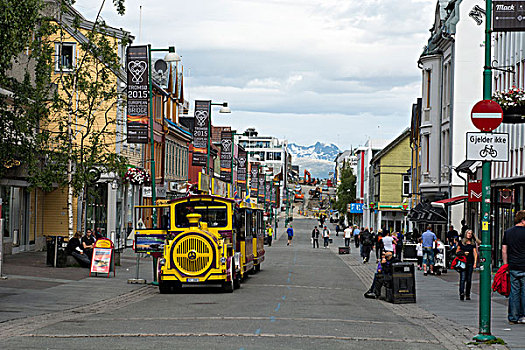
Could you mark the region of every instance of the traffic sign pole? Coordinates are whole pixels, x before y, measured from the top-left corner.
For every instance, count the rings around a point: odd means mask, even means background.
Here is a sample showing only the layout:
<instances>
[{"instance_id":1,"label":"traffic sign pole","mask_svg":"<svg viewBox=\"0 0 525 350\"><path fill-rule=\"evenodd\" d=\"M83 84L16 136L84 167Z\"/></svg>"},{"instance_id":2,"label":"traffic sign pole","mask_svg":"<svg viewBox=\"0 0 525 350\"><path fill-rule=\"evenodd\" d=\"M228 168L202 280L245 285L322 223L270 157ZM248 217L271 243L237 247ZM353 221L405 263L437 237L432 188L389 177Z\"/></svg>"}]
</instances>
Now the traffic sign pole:
<instances>
[{"instance_id":1,"label":"traffic sign pole","mask_svg":"<svg viewBox=\"0 0 525 350\"><path fill-rule=\"evenodd\" d=\"M491 333L491 250L489 224L490 214L491 174L491 162L487 161L483 161L482 166L482 202L481 206L482 218L482 224L480 252L480 267L481 271L479 289L479 332L473 339L480 342L487 342L496 339ZM483 100L490 100L492 97L491 38L492 0L486 0L485 31L485 63L483 75Z\"/></svg>"}]
</instances>

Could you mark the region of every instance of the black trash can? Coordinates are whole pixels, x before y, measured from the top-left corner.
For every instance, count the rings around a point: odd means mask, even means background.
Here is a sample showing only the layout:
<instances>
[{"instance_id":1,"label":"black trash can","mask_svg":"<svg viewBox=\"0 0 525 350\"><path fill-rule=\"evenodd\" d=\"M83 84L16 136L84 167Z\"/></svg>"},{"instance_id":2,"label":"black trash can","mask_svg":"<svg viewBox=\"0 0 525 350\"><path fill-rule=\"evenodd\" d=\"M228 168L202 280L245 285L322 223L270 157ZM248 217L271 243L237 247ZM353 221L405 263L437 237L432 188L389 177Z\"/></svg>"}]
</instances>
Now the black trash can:
<instances>
[{"instance_id":1,"label":"black trash can","mask_svg":"<svg viewBox=\"0 0 525 350\"><path fill-rule=\"evenodd\" d=\"M56 267L66 267L67 261L67 257L66 248L67 244L64 240L64 237L60 236L47 236L46 241L46 248L47 252L46 259L46 264L49 266L55 266L55 245L56 247Z\"/></svg>"},{"instance_id":2,"label":"black trash can","mask_svg":"<svg viewBox=\"0 0 525 350\"><path fill-rule=\"evenodd\" d=\"M387 300L395 304L414 303L416 302L415 273L415 268L413 263L394 263L392 266L393 269L392 280L390 288L387 288Z\"/></svg>"},{"instance_id":3,"label":"black trash can","mask_svg":"<svg viewBox=\"0 0 525 350\"><path fill-rule=\"evenodd\" d=\"M339 250L339 254L350 254L350 247L342 246L344 247L340 247L338 248Z\"/></svg>"}]
</instances>

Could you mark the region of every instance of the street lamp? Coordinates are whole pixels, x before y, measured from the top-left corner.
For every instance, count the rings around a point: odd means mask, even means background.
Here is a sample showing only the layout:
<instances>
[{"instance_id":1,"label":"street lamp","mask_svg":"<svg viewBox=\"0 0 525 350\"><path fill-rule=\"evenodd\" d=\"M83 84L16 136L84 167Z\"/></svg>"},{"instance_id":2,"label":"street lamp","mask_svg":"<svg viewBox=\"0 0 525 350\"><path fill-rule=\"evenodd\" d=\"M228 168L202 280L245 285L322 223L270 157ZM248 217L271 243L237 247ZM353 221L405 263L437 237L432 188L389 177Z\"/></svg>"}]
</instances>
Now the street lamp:
<instances>
[{"instance_id":1,"label":"street lamp","mask_svg":"<svg viewBox=\"0 0 525 350\"><path fill-rule=\"evenodd\" d=\"M206 172L209 176L210 174L209 161L210 159L211 135L211 112L210 114L208 126L207 148L207 161L206 165L207 167ZM218 103L212 103L210 100L210 105L213 106L221 106L219 113L231 113L231 109L228 106L228 102Z\"/></svg>"},{"instance_id":2,"label":"street lamp","mask_svg":"<svg viewBox=\"0 0 525 350\"><path fill-rule=\"evenodd\" d=\"M169 63L172 62L179 62L181 59L179 55L175 52L175 47L171 46L166 49L152 49L150 44L148 44L148 56L149 60L148 71L148 77L150 106L149 111L150 135L150 150L151 164L152 186L152 205L155 205L156 199L156 185L155 162L154 135L154 129L153 125L154 120L153 115L153 100L152 77L151 52L168 52L165 56L164 60ZM156 226L156 212L153 212L153 218L152 216L153 225Z\"/></svg>"}]
</instances>

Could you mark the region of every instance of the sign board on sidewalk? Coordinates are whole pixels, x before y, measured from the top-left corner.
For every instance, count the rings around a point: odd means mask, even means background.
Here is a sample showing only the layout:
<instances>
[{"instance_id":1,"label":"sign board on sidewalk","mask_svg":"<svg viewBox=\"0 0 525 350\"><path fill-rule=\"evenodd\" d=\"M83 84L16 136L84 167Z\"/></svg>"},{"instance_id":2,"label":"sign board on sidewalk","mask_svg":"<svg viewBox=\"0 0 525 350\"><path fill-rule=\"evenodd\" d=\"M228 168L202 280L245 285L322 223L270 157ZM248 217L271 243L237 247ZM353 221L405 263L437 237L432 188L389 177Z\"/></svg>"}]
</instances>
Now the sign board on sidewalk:
<instances>
[{"instance_id":1,"label":"sign board on sidewalk","mask_svg":"<svg viewBox=\"0 0 525 350\"><path fill-rule=\"evenodd\" d=\"M106 274L108 278L111 271L115 273L113 253L114 246L112 241L108 239L103 238L96 241L93 250L90 271L90 277L92 273L99 274L97 273Z\"/></svg>"},{"instance_id":2,"label":"sign board on sidewalk","mask_svg":"<svg viewBox=\"0 0 525 350\"><path fill-rule=\"evenodd\" d=\"M493 20L493 31L500 31L504 32L509 31L525 31L525 2L522 0L517 0L511 1L507 0L503 1L499 0L493 0L493 10L492 14Z\"/></svg>"},{"instance_id":3,"label":"sign board on sidewalk","mask_svg":"<svg viewBox=\"0 0 525 350\"><path fill-rule=\"evenodd\" d=\"M497 128L501 123L503 119L503 111L501 107L497 102L490 100L483 100L476 103L472 109L471 114L471 119L474 125L481 131L489 132Z\"/></svg>"},{"instance_id":4,"label":"sign board on sidewalk","mask_svg":"<svg viewBox=\"0 0 525 350\"><path fill-rule=\"evenodd\" d=\"M483 161L508 161L509 157L509 137L508 133L467 133L466 146L466 160Z\"/></svg>"},{"instance_id":5,"label":"sign board on sidewalk","mask_svg":"<svg viewBox=\"0 0 525 350\"><path fill-rule=\"evenodd\" d=\"M474 181L470 181L468 184L468 201L471 202L481 202L482 200L482 184L481 180L476 180Z\"/></svg>"}]
</instances>

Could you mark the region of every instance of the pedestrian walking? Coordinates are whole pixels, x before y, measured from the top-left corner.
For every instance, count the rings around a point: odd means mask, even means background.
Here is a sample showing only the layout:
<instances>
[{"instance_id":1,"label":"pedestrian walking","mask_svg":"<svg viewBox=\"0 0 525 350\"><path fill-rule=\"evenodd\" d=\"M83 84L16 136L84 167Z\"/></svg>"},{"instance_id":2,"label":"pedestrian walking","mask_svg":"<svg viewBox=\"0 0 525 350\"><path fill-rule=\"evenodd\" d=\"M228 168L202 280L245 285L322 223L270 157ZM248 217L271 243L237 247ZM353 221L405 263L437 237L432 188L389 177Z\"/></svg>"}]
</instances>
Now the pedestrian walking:
<instances>
[{"instance_id":1,"label":"pedestrian walking","mask_svg":"<svg viewBox=\"0 0 525 350\"><path fill-rule=\"evenodd\" d=\"M355 246L357 248L359 248L359 237L360 231L357 225L355 226L354 227L353 234Z\"/></svg>"},{"instance_id":2,"label":"pedestrian walking","mask_svg":"<svg viewBox=\"0 0 525 350\"><path fill-rule=\"evenodd\" d=\"M422 241L421 237L416 245L416 254L417 258L418 270L422 270L423 252Z\"/></svg>"},{"instance_id":3,"label":"pedestrian walking","mask_svg":"<svg viewBox=\"0 0 525 350\"><path fill-rule=\"evenodd\" d=\"M433 274L434 266L434 242L437 238L435 234L431 231L432 227L428 224L427 229L422 235L423 257L423 269L425 277L428 273L428 266L432 275Z\"/></svg>"},{"instance_id":4,"label":"pedestrian walking","mask_svg":"<svg viewBox=\"0 0 525 350\"><path fill-rule=\"evenodd\" d=\"M383 249L383 243L382 238L383 240L383 230L379 228L378 233L375 239L375 244L376 262L380 263L379 262L382 255Z\"/></svg>"},{"instance_id":5,"label":"pedestrian walking","mask_svg":"<svg viewBox=\"0 0 525 350\"><path fill-rule=\"evenodd\" d=\"M344 231L345 247L349 247L351 238L352 236L352 229L349 225Z\"/></svg>"},{"instance_id":6,"label":"pedestrian walking","mask_svg":"<svg viewBox=\"0 0 525 350\"><path fill-rule=\"evenodd\" d=\"M402 232L397 232L395 235L395 258L399 261L401 262L402 260L403 245L404 235L403 236Z\"/></svg>"},{"instance_id":7,"label":"pedestrian walking","mask_svg":"<svg viewBox=\"0 0 525 350\"><path fill-rule=\"evenodd\" d=\"M361 255L363 259L363 263L367 263L368 262L370 257L370 253L372 249L374 244L373 240L373 236L371 232L366 227L364 231L360 233L360 243L362 247L362 250Z\"/></svg>"},{"instance_id":8,"label":"pedestrian walking","mask_svg":"<svg viewBox=\"0 0 525 350\"><path fill-rule=\"evenodd\" d=\"M340 230L340 228L339 224L336 224L336 229L335 227L336 233L336 235L337 237Z\"/></svg>"},{"instance_id":9,"label":"pedestrian walking","mask_svg":"<svg viewBox=\"0 0 525 350\"><path fill-rule=\"evenodd\" d=\"M394 238L391 232L387 232L385 237L382 238L383 247L385 252L394 252L394 243L395 245Z\"/></svg>"},{"instance_id":10,"label":"pedestrian walking","mask_svg":"<svg viewBox=\"0 0 525 350\"><path fill-rule=\"evenodd\" d=\"M319 238L320 232L316 225L312 231L312 240L313 248L319 248Z\"/></svg>"},{"instance_id":11,"label":"pedestrian walking","mask_svg":"<svg viewBox=\"0 0 525 350\"><path fill-rule=\"evenodd\" d=\"M287 230L288 239L287 246L291 245L294 234L293 227L291 224L290 226Z\"/></svg>"},{"instance_id":12,"label":"pedestrian walking","mask_svg":"<svg viewBox=\"0 0 525 350\"><path fill-rule=\"evenodd\" d=\"M330 232L326 225L325 225L323 229L323 233L322 234L324 242L324 248L328 248L329 246L329 242Z\"/></svg>"},{"instance_id":13,"label":"pedestrian walking","mask_svg":"<svg viewBox=\"0 0 525 350\"><path fill-rule=\"evenodd\" d=\"M449 230L446 235L446 241L448 245L452 246L453 244L455 239L459 237L459 233L455 230L453 225L450 225Z\"/></svg>"},{"instance_id":14,"label":"pedestrian walking","mask_svg":"<svg viewBox=\"0 0 525 350\"><path fill-rule=\"evenodd\" d=\"M268 245L269 246L273 245L272 244L273 236L273 227L272 229L271 225L268 225L267 229Z\"/></svg>"},{"instance_id":15,"label":"pedestrian walking","mask_svg":"<svg viewBox=\"0 0 525 350\"><path fill-rule=\"evenodd\" d=\"M476 239L471 229L467 229L463 238L459 243L456 252L456 256L461 253L466 256L466 266L460 273L460 283L459 287L460 299L462 302L466 297L466 300L471 300L470 296L472 280L472 274L475 267L477 263L478 257L476 245Z\"/></svg>"},{"instance_id":16,"label":"pedestrian walking","mask_svg":"<svg viewBox=\"0 0 525 350\"><path fill-rule=\"evenodd\" d=\"M502 253L503 263L508 265L509 269L510 283L511 284L508 306L508 320L511 325L516 323L525 324L525 210L521 210L516 215L515 219L516 225L505 231L502 242Z\"/></svg>"}]
</instances>

